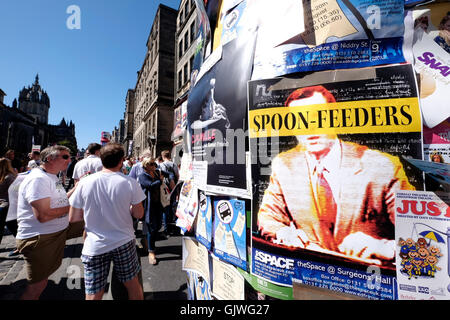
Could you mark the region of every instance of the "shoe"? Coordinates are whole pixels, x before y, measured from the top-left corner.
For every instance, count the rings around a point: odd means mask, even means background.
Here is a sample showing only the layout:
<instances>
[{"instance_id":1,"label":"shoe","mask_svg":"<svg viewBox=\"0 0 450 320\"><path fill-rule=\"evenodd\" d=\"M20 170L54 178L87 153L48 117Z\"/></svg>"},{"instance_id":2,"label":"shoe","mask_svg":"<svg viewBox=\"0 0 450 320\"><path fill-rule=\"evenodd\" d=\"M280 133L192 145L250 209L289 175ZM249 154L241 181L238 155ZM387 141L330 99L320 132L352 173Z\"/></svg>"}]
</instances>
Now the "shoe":
<instances>
[{"instance_id":1,"label":"shoe","mask_svg":"<svg viewBox=\"0 0 450 320\"><path fill-rule=\"evenodd\" d=\"M8 255L8 257L12 257L20 255L20 252L18 250L15 250L11 251Z\"/></svg>"},{"instance_id":2,"label":"shoe","mask_svg":"<svg viewBox=\"0 0 450 320\"><path fill-rule=\"evenodd\" d=\"M157 260L155 254L153 253L149 253L148 259L149 257L149 262L151 265L155 265L157 264Z\"/></svg>"}]
</instances>

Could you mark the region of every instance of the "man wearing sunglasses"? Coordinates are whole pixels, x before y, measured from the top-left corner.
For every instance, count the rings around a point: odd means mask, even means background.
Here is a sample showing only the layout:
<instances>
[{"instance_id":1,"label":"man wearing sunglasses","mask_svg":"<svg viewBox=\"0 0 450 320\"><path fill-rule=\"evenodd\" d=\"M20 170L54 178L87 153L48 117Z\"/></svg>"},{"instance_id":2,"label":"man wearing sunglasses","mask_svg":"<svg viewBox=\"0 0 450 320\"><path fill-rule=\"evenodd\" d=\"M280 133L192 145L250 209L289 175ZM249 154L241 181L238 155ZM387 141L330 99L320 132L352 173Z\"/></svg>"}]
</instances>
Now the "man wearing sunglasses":
<instances>
[{"instance_id":1,"label":"man wearing sunglasses","mask_svg":"<svg viewBox=\"0 0 450 320\"><path fill-rule=\"evenodd\" d=\"M56 175L61 171L65 171L70 161L70 150L63 146L54 145L45 149L41 152L41 166L32 170L22 182L19 189L17 218L18 222L17 245L19 252L23 254L26 264L28 285L20 299L38 299L47 285L48 277L59 268L62 262L66 240L81 236L84 226L83 222L70 224L68 219L69 205L68 197L63 186Z\"/></svg>"}]
</instances>

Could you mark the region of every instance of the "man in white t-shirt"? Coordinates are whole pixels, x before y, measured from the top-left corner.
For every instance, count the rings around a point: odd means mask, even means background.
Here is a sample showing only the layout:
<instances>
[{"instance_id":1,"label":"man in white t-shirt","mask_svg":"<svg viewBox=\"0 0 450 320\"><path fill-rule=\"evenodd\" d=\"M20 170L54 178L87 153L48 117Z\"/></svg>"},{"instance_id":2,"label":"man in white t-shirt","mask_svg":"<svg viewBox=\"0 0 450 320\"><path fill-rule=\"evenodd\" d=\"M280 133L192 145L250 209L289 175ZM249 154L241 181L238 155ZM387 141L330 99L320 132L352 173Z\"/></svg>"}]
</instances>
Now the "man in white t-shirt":
<instances>
[{"instance_id":1,"label":"man in white t-shirt","mask_svg":"<svg viewBox=\"0 0 450 320\"><path fill-rule=\"evenodd\" d=\"M42 291L46 288L49 276L58 269L62 261L66 240L72 238L81 236L83 229L83 223L69 224L69 203L67 194L57 176L58 172L65 170L70 162L70 150L63 146L56 145L44 149L41 154L42 165L38 168L33 169L24 179L19 188L17 213L18 229L16 237L17 248L23 255L26 262L28 286L20 299L38 299Z\"/></svg>"},{"instance_id":2,"label":"man in white t-shirt","mask_svg":"<svg viewBox=\"0 0 450 320\"><path fill-rule=\"evenodd\" d=\"M87 149L88 156L80 161L77 162L74 168L72 177L76 185L80 179L88 175L102 170L103 166L100 158L99 157L100 153L101 145L97 143L90 143Z\"/></svg>"},{"instance_id":3,"label":"man in white t-shirt","mask_svg":"<svg viewBox=\"0 0 450 320\"><path fill-rule=\"evenodd\" d=\"M138 277L140 266L136 250L132 217L139 219L143 217L144 211L142 202L146 197L137 181L122 174L121 169L123 164L124 150L122 144L110 143L101 149L100 156L103 166L102 170L83 179L79 182L70 200L71 207L69 216L71 222L79 221L84 219L85 223L86 237L82 252L82 260L85 272L85 288L87 300L101 300L106 286L110 263L112 261L120 282L124 284L128 292L129 300L143 299L143 290Z\"/></svg>"}]
</instances>

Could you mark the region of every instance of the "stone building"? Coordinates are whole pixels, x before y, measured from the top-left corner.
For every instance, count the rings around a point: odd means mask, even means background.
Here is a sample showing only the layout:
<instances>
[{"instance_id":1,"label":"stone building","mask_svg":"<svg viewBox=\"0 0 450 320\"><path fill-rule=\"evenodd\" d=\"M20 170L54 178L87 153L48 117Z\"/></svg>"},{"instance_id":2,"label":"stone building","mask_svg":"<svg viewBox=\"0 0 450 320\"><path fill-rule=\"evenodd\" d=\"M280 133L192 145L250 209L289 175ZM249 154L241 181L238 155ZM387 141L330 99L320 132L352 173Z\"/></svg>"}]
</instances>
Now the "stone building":
<instances>
[{"instance_id":1,"label":"stone building","mask_svg":"<svg viewBox=\"0 0 450 320\"><path fill-rule=\"evenodd\" d=\"M180 152L183 147L183 138L184 134L183 125L186 110L185 109L187 101L187 97L190 86L190 81L191 73L193 68L196 45L196 38L198 29L197 24L197 14L194 0L182 0L179 7L177 19L175 64L176 64L175 90L174 113L174 131L172 132L171 139L174 145L172 152L172 158L176 163L180 163Z\"/></svg>"},{"instance_id":2,"label":"stone building","mask_svg":"<svg viewBox=\"0 0 450 320\"><path fill-rule=\"evenodd\" d=\"M126 103L124 115L124 135L123 144L127 155L131 155L133 148L133 143L134 121L134 95L135 93L133 89L129 89L127 93L126 100L125 98Z\"/></svg>"},{"instance_id":3,"label":"stone building","mask_svg":"<svg viewBox=\"0 0 450 320\"><path fill-rule=\"evenodd\" d=\"M42 149L50 145L64 141L70 143L76 150L77 144L75 133L75 126L71 120L68 124L64 117L58 125L52 125L48 124L48 117L50 106L50 100L48 95L42 88L39 83L38 74L32 86L24 87L19 93L19 103L15 98L11 107L4 104L3 98L6 94L0 90L0 155L2 155L9 149L15 150L16 155L24 159L31 150L32 145L40 145Z\"/></svg>"},{"instance_id":4,"label":"stone building","mask_svg":"<svg viewBox=\"0 0 450 320\"><path fill-rule=\"evenodd\" d=\"M140 156L146 149L150 149L151 153L155 158L163 150L167 149L171 150L172 142L170 138L173 128L174 79L175 36L176 28L177 10L171 8L160 4L156 13L146 45L147 49L146 55L142 66L138 73L137 82L134 91L134 113L133 156Z\"/></svg>"}]
</instances>

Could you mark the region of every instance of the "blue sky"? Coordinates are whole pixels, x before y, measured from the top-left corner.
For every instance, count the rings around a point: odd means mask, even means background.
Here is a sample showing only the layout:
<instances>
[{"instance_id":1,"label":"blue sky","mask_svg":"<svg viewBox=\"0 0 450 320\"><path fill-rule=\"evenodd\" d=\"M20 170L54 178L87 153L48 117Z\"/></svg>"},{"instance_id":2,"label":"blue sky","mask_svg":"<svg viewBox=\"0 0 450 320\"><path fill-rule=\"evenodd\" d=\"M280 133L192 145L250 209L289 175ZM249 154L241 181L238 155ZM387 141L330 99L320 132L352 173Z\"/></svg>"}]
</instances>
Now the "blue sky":
<instances>
[{"instance_id":1,"label":"blue sky","mask_svg":"<svg viewBox=\"0 0 450 320\"><path fill-rule=\"evenodd\" d=\"M0 87L6 94L5 103L11 106L14 98L18 98L21 89L32 84L38 72L40 83L50 98L49 124L59 124L63 117L68 121L72 120L76 127L76 136L79 148L84 148L91 142L99 142L101 131L112 131L123 117L127 90L135 87L138 71L143 63L146 51L146 43L159 3L178 9L180 0L156 1L152 0L0 0ZM71 15L65 12L70 5L77 5L81 12L81 30L71 30L67 28L66 22Z\"/></svg>"}]
</instances>

